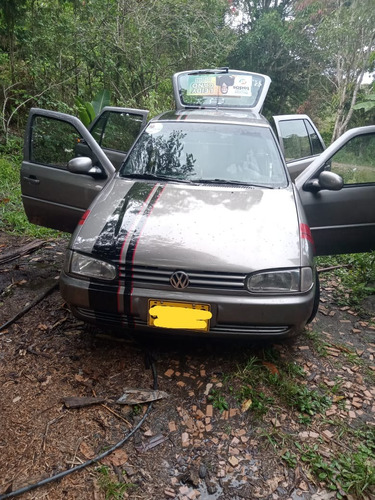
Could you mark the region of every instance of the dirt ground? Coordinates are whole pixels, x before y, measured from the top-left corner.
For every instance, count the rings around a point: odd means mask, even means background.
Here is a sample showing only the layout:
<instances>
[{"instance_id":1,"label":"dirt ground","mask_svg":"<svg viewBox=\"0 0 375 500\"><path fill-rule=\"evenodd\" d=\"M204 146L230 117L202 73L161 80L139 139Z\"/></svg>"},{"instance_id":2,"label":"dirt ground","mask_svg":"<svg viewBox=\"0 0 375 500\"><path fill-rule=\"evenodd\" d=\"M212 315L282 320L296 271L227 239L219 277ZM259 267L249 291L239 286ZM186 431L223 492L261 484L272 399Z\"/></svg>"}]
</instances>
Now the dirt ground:
<instances>
[{"instance_id":1,"label":"dirt ground","mask_svg":"<svg viewBox=\"0 0 375 500\"><path fill-rule=\"evenodd\" d=\"M147 405L120 405L115 402L128 388L150 390L154 384L147 351L156 362L158 389L168 396L155 402L139 430L119 448L101 461L50 484L20 495L24 499L102 499L106 498L223 500L230 499L328 499L337 497L302 462L282 459L288 452L291 440L316 446L328 457L336 451L346 449L346 443L335 422L354 428L374 429L375 318L370 315L361 318L347 308L338 307L331 296L335 285L322 277L322 297L318 317L309 329L316 335L303 335L293 342L268 345L248 342L181 339L160 340L147 338L137 342L129 338L117 339L109 338L104 331L88 332L84 325L72 316L56 288L13 324L0 330L0 500L11 492L82 463L106 450L125 437L144 415ZM255 357L266 364L265 352L270 347L279 354L281 360L299 365L306 374L305 384L311 389L325 387L332 392L332 405L314 415L309 422L298 417L292 408L277 401L269 404L268 411L259 418L229 395L226 407L217 394L248 358ZM56 283L62 263L67 240L45 241L42 247L12 260L3 257L31 242L27 239L0 233L0 327L44 292ZM66 398L97 397L96 404L70 409ZM350 498L375 498L369 494Z\"/></svg>"}]
</instances>

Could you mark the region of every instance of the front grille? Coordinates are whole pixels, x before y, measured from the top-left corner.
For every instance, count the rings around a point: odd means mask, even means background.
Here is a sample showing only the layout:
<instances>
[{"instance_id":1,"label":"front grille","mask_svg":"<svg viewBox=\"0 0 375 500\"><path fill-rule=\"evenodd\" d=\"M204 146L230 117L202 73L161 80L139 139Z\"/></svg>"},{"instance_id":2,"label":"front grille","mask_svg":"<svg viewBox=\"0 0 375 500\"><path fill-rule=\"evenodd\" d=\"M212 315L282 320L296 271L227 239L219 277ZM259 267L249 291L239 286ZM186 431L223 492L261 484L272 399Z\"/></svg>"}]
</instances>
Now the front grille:
<instances>
[{"instance_id":1,"label":"front grille","mask_svg":"<svg viewBox=\"0 0 375 500\"><path fill-rule=\"evenodd\" d=\"M236 290L240 291L244 289L245 274L219 273L189 270L183 269L185 273L189 276L189 284L187 288L194 288L220 290ZM143 266L134 266L132 270L132 280L135 286L140 286L145 288L149 285L162 286L171 286L169 280L171 276L175 271L180 269L163 269L155 267ZM124 279L125 273L125 266L120 264L120 279Z\"/></svg>"},{"instance_id":2,"label":"front grille","mask_svg":"<svg viewBox=\"0 0 375 500\"><path fill-rule=\"evenodd\" d=\"M275 326L269 325L248 325L226 324L221 324L210 328L209 332L203 335L217 334L225 336L226 335L243 335L276 336L285 334L289 331L290 327L285 325L279 325ZM126 328L128 320L127 315L100 312L82 308L77 308L77 312L88 320L95 320L96 322L110 326L122 326ZM133 317L132 322L136 328L139 328L140 330L149 328L146 322L137 317ZM163 333L163 329L151 328L156 332ZM178 333L178 329L174 332Z\"/></svg>"}]
</instances>

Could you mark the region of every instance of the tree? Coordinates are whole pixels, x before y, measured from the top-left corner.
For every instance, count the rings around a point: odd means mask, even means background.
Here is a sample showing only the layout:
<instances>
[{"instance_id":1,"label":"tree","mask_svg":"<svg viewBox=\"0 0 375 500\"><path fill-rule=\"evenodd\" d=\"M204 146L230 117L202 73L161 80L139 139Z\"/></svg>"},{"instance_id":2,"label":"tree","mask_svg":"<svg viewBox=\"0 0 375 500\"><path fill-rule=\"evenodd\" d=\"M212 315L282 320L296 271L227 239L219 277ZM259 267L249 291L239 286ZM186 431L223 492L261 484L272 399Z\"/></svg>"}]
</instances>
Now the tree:
<instances>
[{"instance_id":1,"label":"tree","mask_svg":"<svg viewBox=\"0 0 375 500\"><path fill-rule=\"evenodd\" d=\"M265 105L265 114L268 115L292 112L307 98L310 78L309 66L305 64L310 48L304 28L292 15L295 2L291 0L276 1L266 0L246 0L235 2L239 9L243 9L243 22L237 29L239 33L238 43L229 57L230 66L239 69L267 74L272 78L272 84Z\"/></svg>"},{"instance_id":2,"label":"tree","mask_svg":"<svg viewBox=\"0 0 375 500\"><path fill-rule=\"evenodd\" d=\"M374 60L371 67L371 56L375 49L375 12L373 0L304 0L299 3L300 12L307 10L310 20L308 31L311 45L315 47L316 52L320 57L314 59L314 64L320 69L320 73L332 84L328 91L331 97L331 107L335 117L332 141L340 136L347 128L350 121L364 74L374 68Z\"/></svg>"}]
</instances>

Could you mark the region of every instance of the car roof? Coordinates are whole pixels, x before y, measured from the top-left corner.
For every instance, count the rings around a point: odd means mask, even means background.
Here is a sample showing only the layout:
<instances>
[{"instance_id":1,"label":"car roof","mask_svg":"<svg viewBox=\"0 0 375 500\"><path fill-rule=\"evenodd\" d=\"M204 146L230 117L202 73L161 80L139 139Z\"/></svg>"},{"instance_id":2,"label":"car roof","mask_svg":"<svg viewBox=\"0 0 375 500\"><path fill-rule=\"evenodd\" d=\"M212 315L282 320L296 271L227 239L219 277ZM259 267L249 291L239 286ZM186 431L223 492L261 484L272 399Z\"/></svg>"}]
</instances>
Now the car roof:
<instances>
[{"instance_id":1,"label":"car roof","mask_svg":"<svg viewBox=\"0 0 375 500\"><path fill-rule=\"evenodd\" d=\"M217 109L182 109L166 112L153 119L152 121L173 121L196 122L213 123L259 126L270 128L270 125L266 119L261 115L257 113L245 110Z\"/></svg>"}]
</instances>

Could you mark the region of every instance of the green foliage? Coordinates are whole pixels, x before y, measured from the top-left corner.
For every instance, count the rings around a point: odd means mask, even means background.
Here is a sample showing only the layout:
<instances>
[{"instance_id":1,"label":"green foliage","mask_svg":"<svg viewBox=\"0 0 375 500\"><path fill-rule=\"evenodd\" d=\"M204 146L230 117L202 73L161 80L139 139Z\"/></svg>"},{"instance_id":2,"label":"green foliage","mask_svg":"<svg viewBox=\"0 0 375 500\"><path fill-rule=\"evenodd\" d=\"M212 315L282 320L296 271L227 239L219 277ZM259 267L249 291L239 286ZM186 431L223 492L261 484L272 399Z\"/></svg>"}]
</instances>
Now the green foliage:
<instances>
[{"instance_id":1,"label":"green foliage","mask_svg":"<svg viewBox=\"0 0 375 500\"><path fill-rule=\"evenodd\" d=\"M217 409L221 412L222 412L229 409L229 407L228 403L222 393L222 392L216 389L212 389L208 397L208 400L212 403L213 407Z\"/></svg>"},{"instance_id":2,"label":"green foliage","mask_svg":"<svg viewBox=\"0 0 375 500\"><path fill-rule=\"evenodd\" d=\"M71 110L78 95L77 104L86 124L99 112L111 93L114 105L130 107L147 108L150 99L151 111L156 113L172 105L171 76L175 71L197 67L224 65L229 51L235 42L234 34L224 21L228 5L227 0L161 0L157 2L140 2L136 0L91 0L86 2L53 0L35 3L31 0L19 0L12 2L1 0L0 25L0 37L0 55L1 85L6 99L5 113L0 126L23 126L28 109L31 105L63 111L64 104ZM95 97L92 108L87 104L101 91L102 102ZM26 8L18 9L19 4Z\"/></svg>"},{"instance_id":3,"label":"green foliage","mask_svg":"<svg viewBox=\"0 0 375 500\"><path fill-rule=\"evenodd\" d=\"M83 124L87 127L89 126L91 122L95 119L96 114L95 113L94 108L91 102L86 102L81 99L77 97L76 96L75 103L78 109L79 117Z\"/></svg>"},{"instance_id":4,"label":"green foliage","mask_svg":"<svg viewBox=\"0 0 375 500\"><path fill-rule=\"evenodd\" d=\"M237 44L229 57L230 67L267 74L272 78L272 84L265 105L266 115L280 114L295 110L300 102L307 98L307 89L306 80L308 76L307 68L303 59L295 56L296 51L309 46L304 40L304 36L290 19L283 18L278 9L271 9L258 15L257 20L253 22L252 29L241 33Z\"/></svg>"},{"instance_id":5,"label":"green foliage","mask_svg":"<svg viewBox=\"0 0 375 500\"><path fill-rule=\"evenodd\" d=\"M105 106L110 106L110 92L108 89L104 89L99 92L91 102L83 101L80 97L76 97L75 102L78 109L80 119L85 126L88 127Z\"/></svg>"},{"instance_id":6,"label":"green foliage","mask_svg":"<svg viewBox=\"0 0 375 500\"><path fill-rule=\"evenodd\" d=\"M357 104L352 108L356 110L361 109L362 109L366 112L367 112L375 108L375 93L371 93L373 94L369 94L366 96L368 100L366 101L361 102Z\"/></svg>"},{"instance_id":7,"label":"green foliage","mask_svg":"<svg viewBox=\"0 0 375 500\"><path fill-rule=\"evenodd\" d=\"M348 305L354 307L359 307L364 298L375 293L375 252L370 252L366 253L350 254L325 257L319 257L317 261L319 267L323 268L330 267L337 267L332 272L337 279L337 283L334 293L339 305Z\"/></svg>"},{"instance_id":8,"label":"green foliage","mask_svg":"<svg viewBox=\"0 0 375 500\"><path fill-rule=\"evenodd\" d=\"M135 487L132 483L120 482L116 480L114 475L111 471L109 467L104 465L97 468L96 472L98 476L98 481L99 485L104 492L106 500L120 500L124 498L124 494L130 489Z\"/></svg>"},{"instance_id":9,"label":"green foliage","mask_svg":"<svg viewBox=\"0 0 375 500\"><path fill-rule=\"evenodd\" d=\"M302 461L308 464L313 472L320 481L324 481L330 489L338 492L338 498L344 498L346 493L357 496L355 498L362 498L364 494L370 487L375 485L375 475L374 450L360 444L358 451L351 453L339 453L330 460L325 458L321 455L317 446L311 447L307 446L303 447L301 457Z\"/></svg>"}]
</instances>

